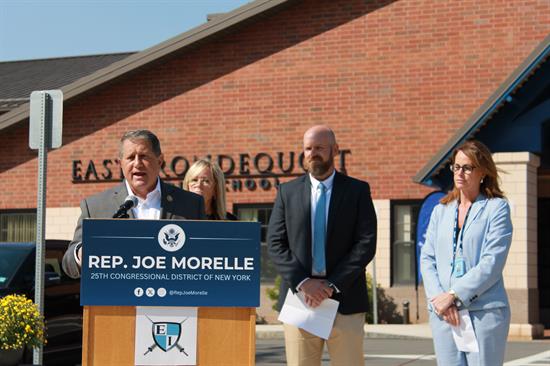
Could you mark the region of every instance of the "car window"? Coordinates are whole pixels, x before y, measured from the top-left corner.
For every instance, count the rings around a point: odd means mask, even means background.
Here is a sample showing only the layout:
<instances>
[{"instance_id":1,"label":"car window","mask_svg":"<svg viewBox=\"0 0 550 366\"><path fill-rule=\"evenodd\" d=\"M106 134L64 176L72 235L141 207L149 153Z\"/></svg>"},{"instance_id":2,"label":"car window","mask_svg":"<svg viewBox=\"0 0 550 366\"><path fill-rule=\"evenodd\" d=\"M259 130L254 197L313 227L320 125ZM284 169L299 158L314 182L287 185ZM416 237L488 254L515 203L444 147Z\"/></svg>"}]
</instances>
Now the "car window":
<instances>
[{"instance_id":1,"label":"car window","mask_svg":"<svg viewBox=\"0 0 550 366\"><path fill-rule=\"evenodd\" d=\"M67 276L63 270L61 265L63 256L66 249L66 244L62 248L58 247L54 247L51 245L47 246L45 262L46 266L45 268L48 273L48 271L55 272L60 275L63 281L71 281L74 280Z\"/></svg>"},{"instance_id":2,"label":"car window","mask_svg":"<svg viewBox=\"0 0 550 366\"><path fill-rule=\"evenodd\" d=\"M16 273L18 269L25 260L30 252L29 248L0 247L0 288L5 288Z\"/></svg>"},{"instance_id":3,"label":"car window","mask_svg":"<svg viewBox=\"0 0 550 366\"><path fill-rule=\"evenodd\" d=\"M58 262L57 258L46 258L45 261L45 272L55 272L60 275L62 274L59 261Z\"/></svg>"}]
</instances>

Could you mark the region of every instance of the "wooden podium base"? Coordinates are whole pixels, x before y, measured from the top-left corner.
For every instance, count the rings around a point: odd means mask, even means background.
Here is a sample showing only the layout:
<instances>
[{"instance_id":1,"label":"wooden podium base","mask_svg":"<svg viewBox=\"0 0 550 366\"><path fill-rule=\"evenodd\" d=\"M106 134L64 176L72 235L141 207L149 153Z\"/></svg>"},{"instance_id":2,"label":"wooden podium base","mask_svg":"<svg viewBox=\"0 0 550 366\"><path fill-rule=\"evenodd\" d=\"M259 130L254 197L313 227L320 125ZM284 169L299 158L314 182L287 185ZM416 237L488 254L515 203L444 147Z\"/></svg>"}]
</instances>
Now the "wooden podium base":
<instances>
[{"instance_id":1,"label":"wooden podium base","mask_svg":"<svg viewBox=\"0 0 550 366\"><path fill-rule=\"evenodd\" d=\"M197 366L241 366L246 365L253 366L255 362L255 308L216 307L202 307L198 309ZM136 307L126 306L84 306L83 358L81 363L85 366L117 366L134 365L135 320L136 314Z\"/></svg>"}]
</instances>

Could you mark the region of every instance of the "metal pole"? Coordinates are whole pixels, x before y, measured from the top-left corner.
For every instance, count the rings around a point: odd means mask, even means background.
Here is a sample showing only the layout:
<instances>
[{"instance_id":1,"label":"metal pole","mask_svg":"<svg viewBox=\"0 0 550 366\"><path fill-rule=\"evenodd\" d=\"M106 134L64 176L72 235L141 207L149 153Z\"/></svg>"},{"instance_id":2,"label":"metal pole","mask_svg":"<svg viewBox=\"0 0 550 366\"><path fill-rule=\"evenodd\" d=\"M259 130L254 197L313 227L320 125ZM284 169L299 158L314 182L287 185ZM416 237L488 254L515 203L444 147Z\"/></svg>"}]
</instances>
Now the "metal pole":
<instances>
[{"instance_id":1,"label":"metal pole","mask_svg":"<svg viewBox=\"0 0 550 366\"><path fill-rule=\"evenodd\" d=\"M47 93L44 93L43 116L41 119L40 145L38 151L38 179L37 202L36 251L35 274L35 302L41 314L44 315L44 273L45 251L45 217L46 195L47 152L47 149L50 144L51 128L51 99ZM33 356L33 364L38 365L42 365L43 355L43 346L34 347Z\"/></svg>"},{"instance_id":2,"label":"metal pole","mask_svg":"<svg viewBox=\"0 0 550 366\"><path fill-rule=\"evenodd\" d=\"M419 300L418 287L417 285L415 290L416 294L416 322L418 322L419 318Z\"/></svg>"},{"instance_id":3,"label":"metal pole","mask_svg":"<svg viewBox=\"0 0 550 366\"><path fill-rule=\"evenodd\" d=\"M376 257L374 257L372 262L373 264L373 276L372 280L373 284L373 290L372 288L373 294L373 322L374 324L378 324L378 314L377 295L377 291L376 270Z\"/></svg>"},{"instance_id":4,"label":"metal pole","mask_svg":"<svg viewBox=\"0 0 550 366\"><path fill-rule=\"evenodd\" d=\"M410 304L408 300L404 300L406 301L403 301L403 324L410 324L410 319L409 312L410 314L409 304Z\"/></svg>"}]
</instances>

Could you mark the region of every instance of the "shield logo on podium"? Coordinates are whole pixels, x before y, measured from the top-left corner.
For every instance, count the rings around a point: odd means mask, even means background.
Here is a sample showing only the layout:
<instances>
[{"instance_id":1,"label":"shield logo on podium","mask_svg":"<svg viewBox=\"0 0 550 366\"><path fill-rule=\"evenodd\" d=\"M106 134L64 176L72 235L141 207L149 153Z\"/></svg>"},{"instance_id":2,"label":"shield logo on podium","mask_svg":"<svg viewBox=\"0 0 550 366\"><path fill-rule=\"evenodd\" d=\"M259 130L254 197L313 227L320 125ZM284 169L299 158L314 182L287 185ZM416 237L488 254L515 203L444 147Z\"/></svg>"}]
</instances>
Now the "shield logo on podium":
<instances>
[{"instance_id":1,"label":"shield logo on podium","mask_svg":"<svg viewBox=\"0 0 550 366\"><path fill-rule=\"evenodd\" d=\"M176 346L180 338L181 334L181 323L163 322L155 322L152 327L154 340L157 346L166 352Z\"/></svg>"}]
</instances>

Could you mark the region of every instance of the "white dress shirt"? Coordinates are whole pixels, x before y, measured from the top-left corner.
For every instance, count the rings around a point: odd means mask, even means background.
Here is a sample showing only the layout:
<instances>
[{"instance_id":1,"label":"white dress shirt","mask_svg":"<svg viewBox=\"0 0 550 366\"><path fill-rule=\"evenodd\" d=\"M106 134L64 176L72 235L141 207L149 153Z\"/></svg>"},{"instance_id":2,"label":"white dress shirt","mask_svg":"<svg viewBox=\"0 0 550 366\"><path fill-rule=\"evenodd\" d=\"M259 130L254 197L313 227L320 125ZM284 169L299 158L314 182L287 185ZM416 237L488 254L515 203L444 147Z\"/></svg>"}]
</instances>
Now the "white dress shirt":
<instances>
[{"instance_id":1,"label":"white dress shirt","mask_svg":"<svg viewBox=\"0 0 550 366\"><path fill-rule=\"evenodd\" d=\"M157 179L157 184L154 190L148 193L145 200L144 200L137 196L134 196L138 199L138 203L136 207L132 208L132 211L136 219L147 219L156 220L160 219L161 200L160 179ZM73 255L78 265L81 265L81 259L78 255L78 251L82 244L75 246ZM129 194L134 195L128 182L124 180L126 187Z\"/></svg>"},{"instance_id":2,"label":"white dress shirt","mask_svg":"<svg viewBox=\"0 0 550 366\"><path fill-rule=\"evenodd\" d=\"M311 221L311 229L312 245L311 252L313 256L314 229L314 223L317 203L319 196L318 186L321 182L309 174L311 185L311 197L310 201ZM326 189L325 196L326 202L325 221L327 225L326 227L328 228L328 214L330 205L330 201L333 185L335 173L335 169L332 174L322 182ZM301 286L305 281L309 279L309 276L297 285L296 289L299 290ZM334 288L338 293L339 291L335 286Z\"/></svg>"},{"instance_id":3,"label":"white dress shirt","mask_svg":"<svg viewBox=\"0 0 550 366\"><path fill-rule=\"evenodd\" d=\"M311 183L311 198L310 202L311 214L311 226L312 242L313 244L314 230L314 223L317 203L319 198L319 192L318 187L321 182L309 174L309 176ZM326 200L326 205L325 220L328 228L328 215L333 184L335 174L335 170L331 175L322 182L326 190L325 194Z\"/></svg>"},{"instance_id":4,"label":"white dress shirt","mask_svg":"<svg viewBox=\"0 0 550 366\"><path fill-rule=\"evenodd\" d=\"M137 196L138 202L137 206L132 208L132 211L136 219L143 219L156 220L160 219L161 201L160 179L157 179L157 184L154 190L148 193L145 200ZM129 194L134 194L128 182L125 180L126 187Z\"/></svg>"}]
</instances>

